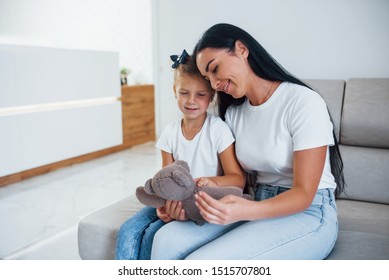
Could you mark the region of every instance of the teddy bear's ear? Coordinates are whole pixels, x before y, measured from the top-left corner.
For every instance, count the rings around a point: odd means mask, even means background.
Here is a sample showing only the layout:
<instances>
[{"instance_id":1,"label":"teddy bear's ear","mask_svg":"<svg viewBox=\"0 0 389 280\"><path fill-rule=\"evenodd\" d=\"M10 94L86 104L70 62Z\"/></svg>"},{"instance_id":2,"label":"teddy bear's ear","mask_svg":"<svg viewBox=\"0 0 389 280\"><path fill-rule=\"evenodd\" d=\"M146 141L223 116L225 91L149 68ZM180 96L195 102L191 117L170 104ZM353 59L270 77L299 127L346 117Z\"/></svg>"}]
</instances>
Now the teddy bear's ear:
<instances>
[{"instance_id":1,"label":"teddy bear's ear","mask_svg":"<svg viewBox=\"0 0 389 280\"><path fill-rule=\"evenodd\" d=\"M189 188L194 186L194 181L192 177L189 172L184 172L180 170L176 170L172 172L172 177L175 182L179 185L183 187Z\"/></svg>"},{"instance_id":2,"label":"teddy bear's ear","mask_svg":"<svg viewBox=\"0 0 389 280\"><path fill-rule=\"evenodd\" d=\"M139 201L143 204L154 208L158 208L163 206L164 205L165 205L166 200L154 194L150 194L147 192L146 191L144 187L138 187L136 190L136 195Z\"/></svg>"},{"instance_id":3,"label":"teddy bear's ear","mask_svg":"<svg viewBox=\"0 0 389 280\"><path fill-rule=\"evenodd\" d=\"M149 194L155 194L155 192L152 187L152 179L148 179L145 184L144 191Z\"/></svg>"},{"instance_id":4,"label":"teddy bear's ear","mask_svg":"<svg viewBox=\"0 0 389 280\"><path fill-rule=\"evenodd\" d=\"M190 172L190 170L189 166L187 162L182 160L179 160L175 161L175 163L176 164L184 168Z\"/></svg>"}]
</instances>

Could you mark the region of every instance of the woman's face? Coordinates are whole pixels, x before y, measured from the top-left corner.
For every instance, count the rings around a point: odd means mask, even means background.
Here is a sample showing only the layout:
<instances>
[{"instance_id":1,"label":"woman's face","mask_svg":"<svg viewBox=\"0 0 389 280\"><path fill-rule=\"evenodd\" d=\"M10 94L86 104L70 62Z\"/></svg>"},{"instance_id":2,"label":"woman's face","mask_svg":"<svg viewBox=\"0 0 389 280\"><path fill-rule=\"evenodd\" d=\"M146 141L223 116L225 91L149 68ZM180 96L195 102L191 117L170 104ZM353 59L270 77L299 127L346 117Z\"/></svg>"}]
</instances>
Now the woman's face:
<instances>
[{"instance_id":1,"label":"woman's face","mask_svg":"<svg viewBox=\"0 0 389 280\"><path fill-rule=\"evenodd\" d=\"M245 95L247 90L247 84L250 68L247 61L248 53L248 49L241 43L237 41L234 52L231 53L224 49L219 49L207 48L200 51L197 55L196 59L197 65L202 75L208 80L209 80L213 89L224 92L235 98L239 98Z\"/></svg>"}]
</instances>

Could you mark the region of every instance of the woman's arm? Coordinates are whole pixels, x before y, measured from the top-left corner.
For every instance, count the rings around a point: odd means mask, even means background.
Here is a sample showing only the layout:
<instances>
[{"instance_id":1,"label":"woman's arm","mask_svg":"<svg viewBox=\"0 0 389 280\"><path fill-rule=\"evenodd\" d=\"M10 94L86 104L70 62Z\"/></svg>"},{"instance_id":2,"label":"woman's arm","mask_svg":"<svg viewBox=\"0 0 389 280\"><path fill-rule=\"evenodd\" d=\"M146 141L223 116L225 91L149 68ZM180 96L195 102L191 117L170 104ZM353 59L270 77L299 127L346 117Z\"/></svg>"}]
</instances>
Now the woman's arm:
<instances>
[{"instance_id":1,"label":"woman's arm","mask_svg":"<svg viewBox=\"0 0 389 280\"><path fill-rule=\"evenodd\" d=\"M227 224L243 220L252 220L276 217L288 215L303 211L309 207L317 190L324 167L327 150L327 146L298 151L294 152L293 159L294 180L291 190L285 192L272 198L258 202L254 201L249 201L239 197L233 196L227 196L219 200L215 200L203 192L200 192L197 196L197 204L203 216L208 222L218 224Z\"/></svg>"},{"instance_id":2,"label":"woman's arm","mask_svg":"<svg viewBox=\"0 0 389 280\"><path fill-rule=\"evenodd\" d=\"M219 156L224 174L223 176L203 177L196 179L197 186L201 187L202 186L234 186L244 188L246 180L244 173L236 157L234 144L232 144L227 148L223 152L219 154Z\"/></svg>"}]
</instances>

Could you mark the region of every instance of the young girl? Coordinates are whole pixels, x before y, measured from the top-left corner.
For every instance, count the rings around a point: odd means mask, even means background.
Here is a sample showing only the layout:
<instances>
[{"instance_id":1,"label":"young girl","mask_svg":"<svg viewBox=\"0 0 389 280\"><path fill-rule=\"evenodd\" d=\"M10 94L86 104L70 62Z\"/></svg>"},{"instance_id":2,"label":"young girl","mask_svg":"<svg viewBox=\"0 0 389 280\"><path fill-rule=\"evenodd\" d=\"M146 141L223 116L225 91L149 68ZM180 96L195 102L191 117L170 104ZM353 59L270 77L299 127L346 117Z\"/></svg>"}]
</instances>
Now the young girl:
<instances>
[{"instance_id":1,"label":"young girl","mask_svg":"<svg viewBox=\"0 0 389 280\"><path fill-rule=\"evenodd\" d=\"M180 57L172 55L174 74L174 91L178 107L182 113L183 117L167 126L157 142L156 146L161 149L162 157L162 166L164 167L172 163L176 160L185 160L188 164L192 175L198 187L207 186L235 186L243 188L245 184L245 177L235 156L234 143L234 138L228 126L219 118L207 113L208 107L214 96L215 92L207 81L201 75L191 57L184 50ZM156 210L150 207L145 207L122 225L118 234L115 259L150 259L151 249L153 238L157 230L165 224L174 220L185 220L185 214L180 201L168 201L165 206ZM232 226L217 226L221 229L211 238L215 238ZM200 232L202 227L198 226ZM194 223L188 221L184 223Z\"/></svg>"}]
</instances>

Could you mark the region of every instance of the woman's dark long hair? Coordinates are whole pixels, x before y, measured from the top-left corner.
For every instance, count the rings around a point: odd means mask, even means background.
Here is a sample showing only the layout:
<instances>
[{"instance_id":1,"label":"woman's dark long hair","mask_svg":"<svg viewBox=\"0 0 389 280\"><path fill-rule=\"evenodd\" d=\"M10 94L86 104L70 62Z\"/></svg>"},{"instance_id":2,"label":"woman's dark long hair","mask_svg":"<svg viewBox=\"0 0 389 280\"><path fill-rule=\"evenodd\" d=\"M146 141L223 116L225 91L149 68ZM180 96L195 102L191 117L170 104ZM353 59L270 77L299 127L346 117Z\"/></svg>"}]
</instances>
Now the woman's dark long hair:
<instances>
[{"instance_id":1,"label":"woman's dark long hair","mask_svg":"<svg viewBox=\"0 0 389 280\"><path fill-rule=\"evenodd\" d=\"M234 52L236 40L242 42L248 48L249 52L248 61L255 74L266 80L275 81L285 81L301 85L310 88L309 86L286 71L249 33L240 28L230 24L221 23L213 26L206 31L196 45L193 52L193 56L195 61L198 53L205 48L224 49L231 53ZM330 159L331 171L335 179L337 186L335 193L337 198L344 190L345 184L343 172L343 163L339 149L337 138L333 130L335 146L330 146ZM245 96L235 100L231 95L226 94L222 92L218 92L217 96L218 100L219 115L224 121L227 108L231 105L241 105L246 98Z\"/></svg>"}]
</instances>

